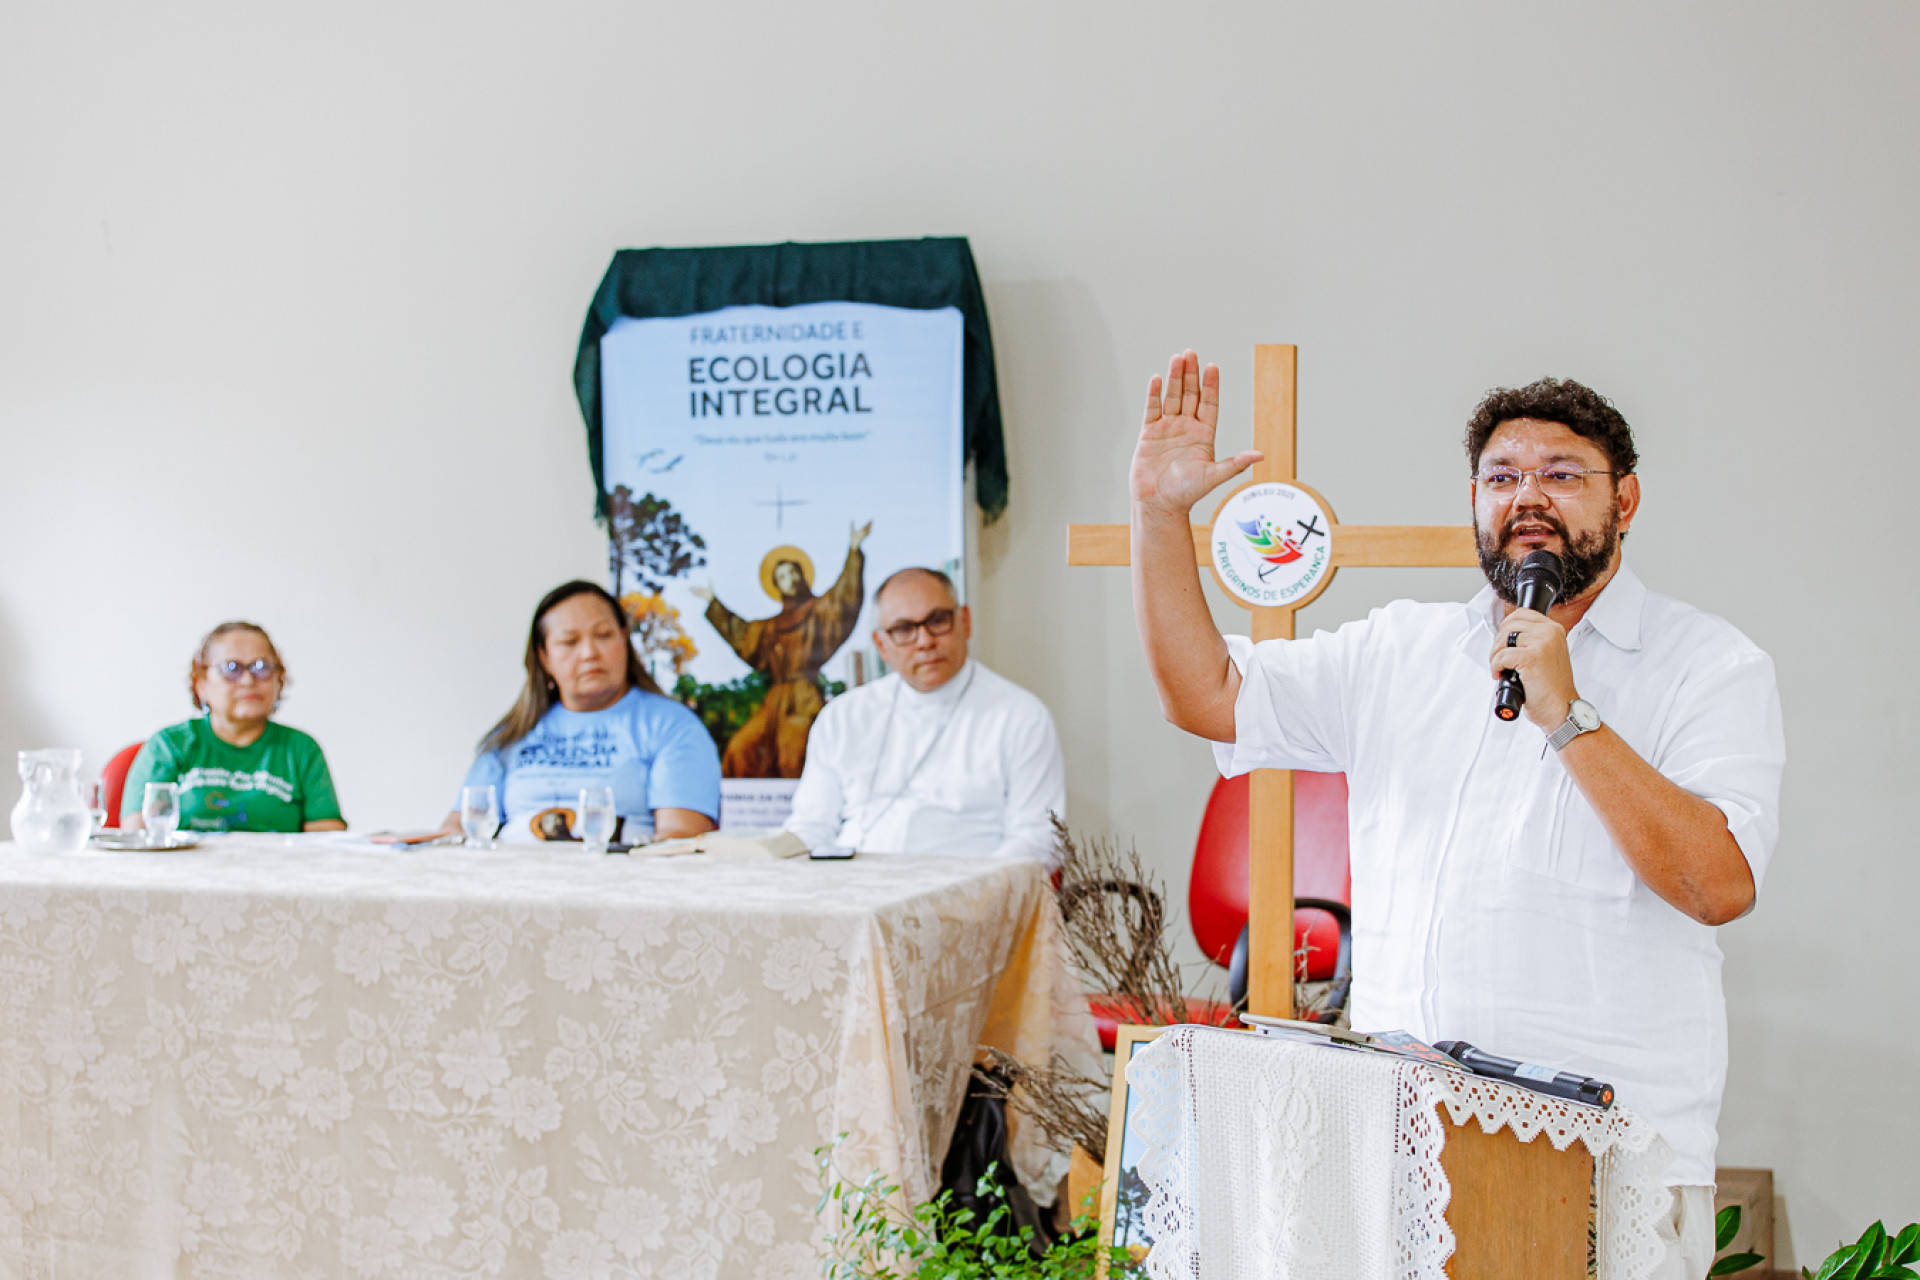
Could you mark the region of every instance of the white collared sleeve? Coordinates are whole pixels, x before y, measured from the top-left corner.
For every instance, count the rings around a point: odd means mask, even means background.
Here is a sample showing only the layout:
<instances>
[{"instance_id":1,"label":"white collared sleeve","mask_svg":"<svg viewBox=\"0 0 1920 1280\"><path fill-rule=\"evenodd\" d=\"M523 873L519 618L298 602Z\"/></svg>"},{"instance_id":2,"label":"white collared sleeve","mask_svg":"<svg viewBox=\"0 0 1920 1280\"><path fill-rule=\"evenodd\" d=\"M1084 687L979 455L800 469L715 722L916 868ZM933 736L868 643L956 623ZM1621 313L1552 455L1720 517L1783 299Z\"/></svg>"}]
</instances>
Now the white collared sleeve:
<instances>
[{"instance_id":1,"label":"white collared sleeve","mask_svg":"<svg viewBox=\"0 0 1920 1280\"><path fill-rule=\"evenodd\" d=\"M1053 832L1053 817L1066 818L1066 795L1063 758L1053 720L1045 706L1036 699L1028 699L1017 715L1008 718L1006 766L1007 788L1004 836L994 853L1028 858L1044 863L1050 870L1057 868L1061 857Z\"/></svg>"},{"instance_id":2,"label":"white collared sleeve","mask_svg":"<svg viewBox=\"0 0 1920 1280\"><path fill-rule=\"evenodd\" d=\"M1257 769L1295 769L1324 772L1344 772L1351 756L1350 730L1345 706L1351 686L1351 677L1373 617L1304 639L1267 641L1256 645L1245 636L1225 636L1230 656L1242 678L1234 709L1235 741L1214 744L1215 760L1223 776L1235 776Z\"/></svg>"},{"instance_id":3,"label":"white collared sleeve","mask_svg":"<svg viewBox=\"0 0 1920 1280\"><path fill-rule=\"evenodd\" d=\"M1774 664L1768 654L1745 642L1736 651L1716 657L1709 667L1688 674L1675 691L1673 710L1667 715L1652 763L1669 781L1719 807L1751 870L1757 893L1778 838L1780 788L1785 756L1783 724Z\"/></svg>"},{"instance_id":4,"label":"white collared sleeve","mask_svg":"<svg viewBox=\"0 0 1920 1280\"><path fill-rule=\"evenodd\" d=\"M816 718L809 733L806 762L792 799L792 807L783 827L800 837L810 850L835 845L842 826L845 792L841 771L840 726L843 715L836 712L837 699L825 707Z\"/></svg>"}]
</instances>

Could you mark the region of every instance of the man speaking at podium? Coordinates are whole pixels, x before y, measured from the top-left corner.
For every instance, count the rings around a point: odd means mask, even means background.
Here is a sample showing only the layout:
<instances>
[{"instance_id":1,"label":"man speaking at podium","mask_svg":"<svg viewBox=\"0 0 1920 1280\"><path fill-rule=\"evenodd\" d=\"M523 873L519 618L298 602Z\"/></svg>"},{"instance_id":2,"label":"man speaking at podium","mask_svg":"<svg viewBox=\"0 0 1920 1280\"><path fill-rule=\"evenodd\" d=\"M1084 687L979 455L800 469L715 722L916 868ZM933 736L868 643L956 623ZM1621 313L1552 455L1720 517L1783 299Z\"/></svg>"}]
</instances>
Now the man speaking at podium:
<instances>
[{"instance_id":1,"label":"man speaking at podium","mask_svg":"<svg viewBox=\"0 0 1920 1280\"><path fill-rule=\"evenodd\" d=\"M1649 590L1621 560L1621 544L1642 502L1631 430L1609 401L1578 383L1550 380L1487 394L1466 428L1474 528L1487 587L1466 604L1396 602L1334 632L1259 644L1218 633L1202 596L1190 527L1193 505L1259 457L1214 458L1219 372L1187 351L1152 383L1130 475L1133 594L1137 621L1166 718L1213 743L1224 774L1267 768L1345 772L1349 785L1354 952L1351 1015L1356 1030L1405 1029L1422 1040L1461 1039L1498 1054L1607 1080L1671 1145L1678 1275L1704 1277L1713 1253L1714 1150L1727 1050L1717 926L1750 910L1776 838L1784 740L1772 661L1729 623ZM1516 608L1520 563L1540 550L1559 557L1563 586L1547 614ZM1492 714L1497 681L1511 669L1524 685L1523 715L1509 722Z\"/></svg>"}]
</instances>

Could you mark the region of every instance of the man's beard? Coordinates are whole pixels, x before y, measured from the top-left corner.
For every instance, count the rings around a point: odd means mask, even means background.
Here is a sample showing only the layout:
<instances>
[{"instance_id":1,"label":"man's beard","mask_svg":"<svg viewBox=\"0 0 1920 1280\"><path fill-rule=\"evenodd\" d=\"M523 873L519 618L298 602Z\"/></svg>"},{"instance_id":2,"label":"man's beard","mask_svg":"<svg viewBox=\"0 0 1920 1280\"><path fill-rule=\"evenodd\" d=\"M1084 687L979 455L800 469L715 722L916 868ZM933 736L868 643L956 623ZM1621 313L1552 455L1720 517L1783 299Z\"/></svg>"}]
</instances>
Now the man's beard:
<instances>
[{"instance_id":1,"label":"man's beard","mask_svg":"<svg viewBox=\"0 0 1920 1280\"><path fill-rule=\"evenodd\" d=\"M1476 524L1476 545L1480 567L1498 597L1510 606L1517 606L1519 570L1524 556L1509 557L1504 549L1512 539L1512 528L1521 521L1548 525L1562 541L1562 587L1556 599L1563 602L1576 599L1588 590L1612 562L1620 541L1618 512L1610 509L1604 526L1574 538L1563 521L1551 511L1536 510L1514 514L1502 526L1497 540Z\"/></svg>"}]
</instances>

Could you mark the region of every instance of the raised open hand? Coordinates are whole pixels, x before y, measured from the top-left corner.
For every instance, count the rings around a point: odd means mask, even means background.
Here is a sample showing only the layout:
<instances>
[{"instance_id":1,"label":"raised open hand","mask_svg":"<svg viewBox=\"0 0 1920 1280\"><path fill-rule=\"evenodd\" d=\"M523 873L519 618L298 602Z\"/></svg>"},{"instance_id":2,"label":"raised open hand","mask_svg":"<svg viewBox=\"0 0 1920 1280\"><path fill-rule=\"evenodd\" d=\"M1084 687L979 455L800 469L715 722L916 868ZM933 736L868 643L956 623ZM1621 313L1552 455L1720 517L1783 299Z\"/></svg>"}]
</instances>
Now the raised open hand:
<instances>
[{"instance_id":1,"label":"raised open hand","mask_svg":"<svg viewBox=\"0 0 1920 1280\"><path fill-rule=\"evenodd\" d=\"M1172 358L1164 384L1158 375L1150 380L1142 429L1130 467L1130 496L1135 503L1157 513L1186 519L1193 505L1224 482L1261 460L1261 453L1250 451L1217 461L1214 452L1219 403L1219 371L1211 363L1202 370L1195 351L1189 350Z\"/></svg>"}]
</instances>

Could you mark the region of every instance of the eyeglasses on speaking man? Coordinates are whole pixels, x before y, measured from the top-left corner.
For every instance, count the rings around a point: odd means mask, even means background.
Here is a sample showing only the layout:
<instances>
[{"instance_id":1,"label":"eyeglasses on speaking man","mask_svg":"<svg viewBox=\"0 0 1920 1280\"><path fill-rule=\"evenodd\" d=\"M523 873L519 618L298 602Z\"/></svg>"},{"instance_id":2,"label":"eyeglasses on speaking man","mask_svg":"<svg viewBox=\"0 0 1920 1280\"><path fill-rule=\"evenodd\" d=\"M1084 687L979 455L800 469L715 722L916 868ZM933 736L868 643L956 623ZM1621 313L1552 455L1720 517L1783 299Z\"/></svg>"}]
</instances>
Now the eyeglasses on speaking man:
<instances>
[{"instance_id":1,"label":"eyeglasses on speaking man","mask_svg":"<svg viewBox=\"0 0 1920 1280\"><path fill-rule=\"evenodd\" d=\"M1475 474L1470 478L1491 496L1503 498L1517 496L1527 479L1532 478L1544 495L1555 498L1573 498L1583 491L1586 477L1592 475L1614 475L1614 471L1585 469L1565 464L1551 464L1537 469L1522 469L1506 467L1489 467Z\"/></svg>"}]
</instances>

